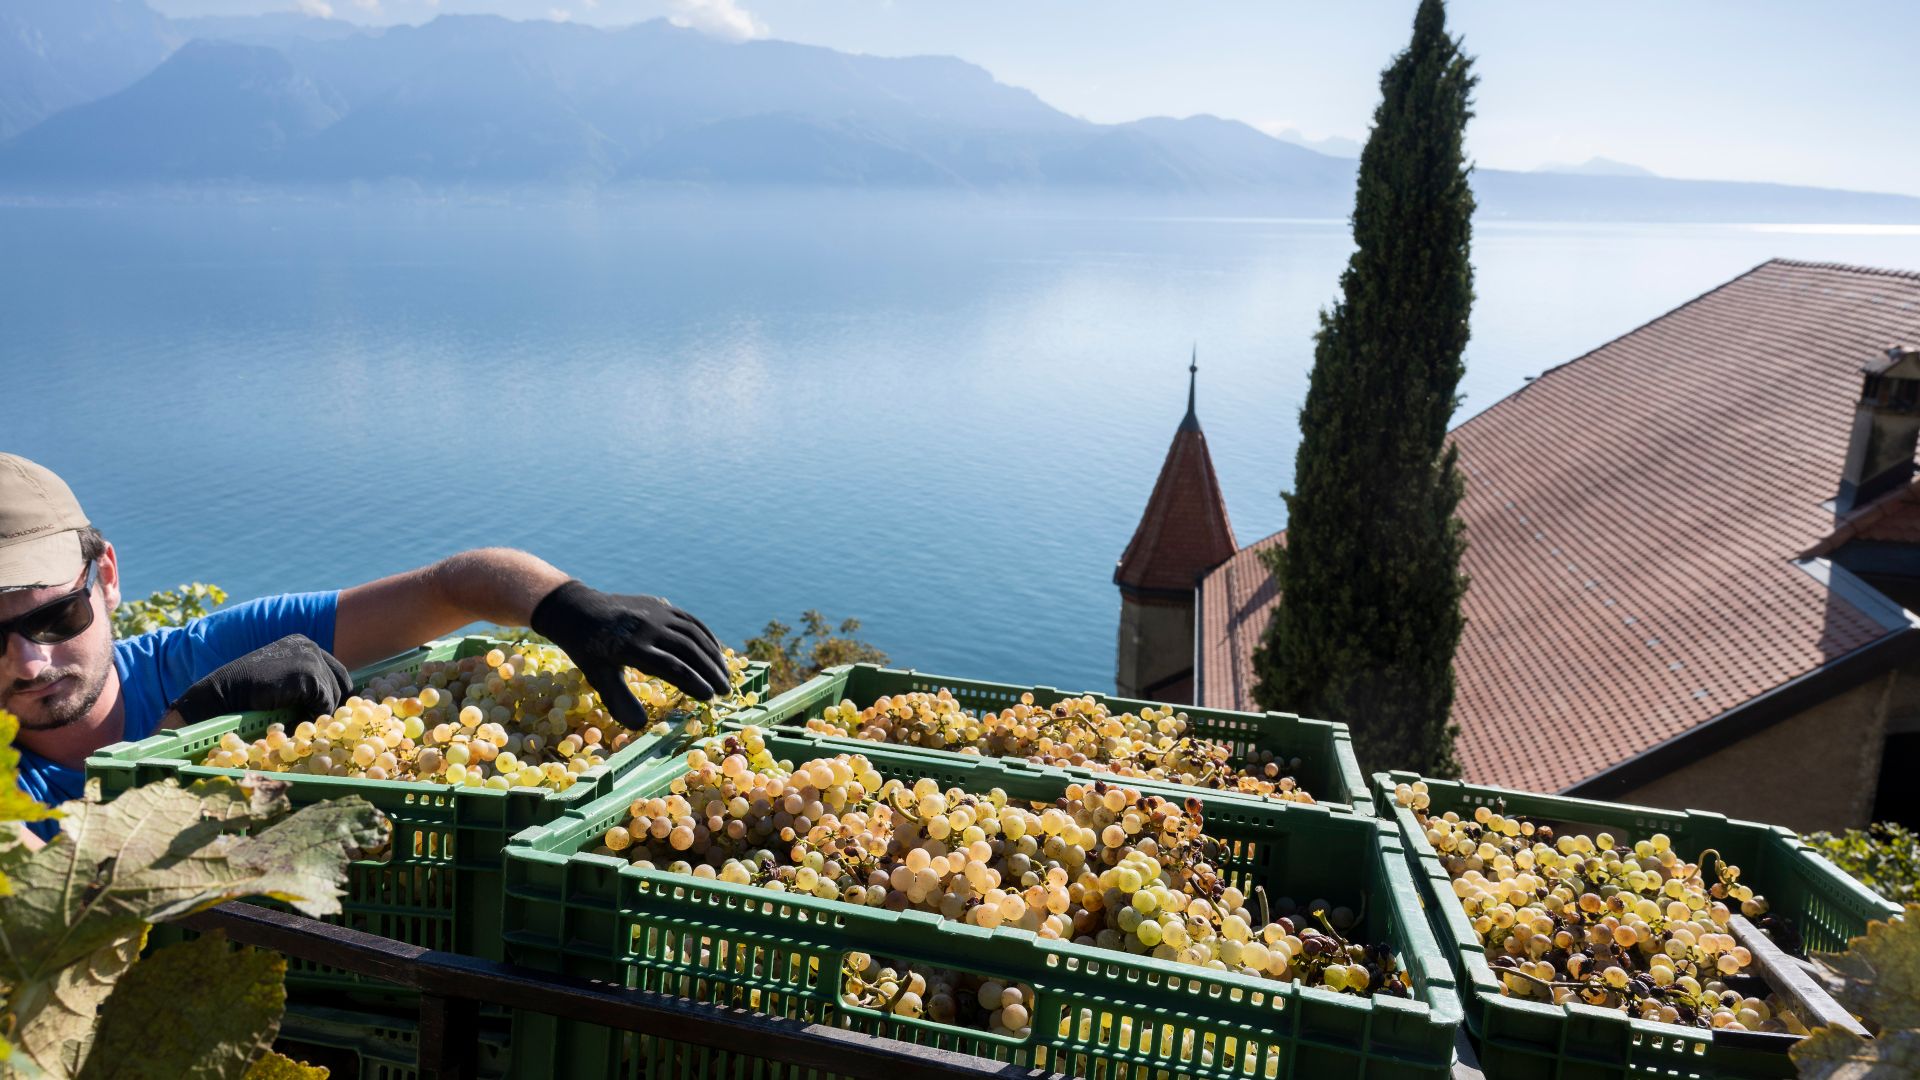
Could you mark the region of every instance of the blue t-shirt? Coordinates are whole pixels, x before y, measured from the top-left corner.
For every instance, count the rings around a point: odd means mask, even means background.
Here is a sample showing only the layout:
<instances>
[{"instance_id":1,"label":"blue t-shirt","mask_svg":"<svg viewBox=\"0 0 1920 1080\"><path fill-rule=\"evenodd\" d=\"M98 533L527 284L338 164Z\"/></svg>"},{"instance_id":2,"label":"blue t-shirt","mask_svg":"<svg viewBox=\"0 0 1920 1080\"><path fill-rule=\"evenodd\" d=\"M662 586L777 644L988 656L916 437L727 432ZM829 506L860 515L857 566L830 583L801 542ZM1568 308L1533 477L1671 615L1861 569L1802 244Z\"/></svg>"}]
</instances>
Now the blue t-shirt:
<instances>
[{"instance_id":1,"label":"blue t-shirt","mask_svg":"<svg viewBox=\"0 0 1920 1080\"><path fill-rule=\"evenodd\" d=\"M124 707L123 741L138 741L155 733L171 702L197 681L228 662L289 635L302 633L330 653L333 648L338 592L316 592L259 598L193 621L182 627L167 627L113 644ZM20 748L19 786L37 801L51 806L82 797L85 771L60 765L30 750ZM58 833L59 821L43 821L28 826L45 840Z\"/></svg>"}]
</instances>

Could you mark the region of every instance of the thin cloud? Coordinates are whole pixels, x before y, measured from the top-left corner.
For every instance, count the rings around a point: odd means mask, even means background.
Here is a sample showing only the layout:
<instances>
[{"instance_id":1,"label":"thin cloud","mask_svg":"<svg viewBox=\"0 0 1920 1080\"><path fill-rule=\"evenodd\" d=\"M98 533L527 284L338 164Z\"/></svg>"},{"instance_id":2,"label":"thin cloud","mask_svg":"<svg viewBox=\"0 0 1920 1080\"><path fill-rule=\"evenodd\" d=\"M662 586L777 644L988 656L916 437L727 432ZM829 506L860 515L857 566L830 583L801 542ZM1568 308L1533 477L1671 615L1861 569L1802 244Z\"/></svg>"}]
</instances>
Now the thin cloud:
<instances>
[{"instance_id":1,"label":"thin cloud","mask_svg":"<svg viewBox=\"0 0 1920 1080\"><path fill-rule=\"evenodd\" d=\"M301 13L313 17L328 19L334 17L334 10L331 4L323 0L298 0L298 9Z\"/></svg>"},{"instance_id":2,"label":"thin cloud","mask_svg":"<svg viewBox=\"0 0 1920 1080\"><path fill-rule=\"evenodd\" d=\"M765 37L770 33L766 24L732 0L671 0L669 21L674 25L732 40L746 40Z\"/></svg>"}]
</instances>

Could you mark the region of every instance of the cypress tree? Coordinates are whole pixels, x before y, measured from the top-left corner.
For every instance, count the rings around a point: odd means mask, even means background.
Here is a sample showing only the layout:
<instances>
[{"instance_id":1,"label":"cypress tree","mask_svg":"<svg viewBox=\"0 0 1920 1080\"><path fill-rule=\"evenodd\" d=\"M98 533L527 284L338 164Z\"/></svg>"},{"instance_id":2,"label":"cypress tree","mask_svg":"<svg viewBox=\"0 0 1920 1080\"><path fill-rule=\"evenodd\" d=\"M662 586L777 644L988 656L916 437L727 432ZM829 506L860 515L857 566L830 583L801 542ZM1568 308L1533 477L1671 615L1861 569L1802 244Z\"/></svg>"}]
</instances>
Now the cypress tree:
<instances>
[{"instance_id":1,"label":"cypress tree","mask_svg":"<svg viewBox=\"0 0 1920 1080\"><path fill-rule=\"evenodd\" d=\"M1367 768L1406 768L1437 776L1458 776L1450 711L1454 695L1453 656L1464 624L1459 603L1468 583L1458 567L1466 542L1455 512L1464 489L1446 431L1456 408L1471 308L1470 219L1474 207L1462 145L1475 79L1459 41L1447 35L1443 0L1422 0L1410 44L1381 74L1382 97L1360 163L1352 227L1357 248L1341 277L1341 298L1321 315L1309 388L1301 413L1293 492L1282 494L1289 510L1286 543L1269 556L1281 599L1255 660L1260 706L1349 723L1358 756Z\"/></svg>"}]
</instances>

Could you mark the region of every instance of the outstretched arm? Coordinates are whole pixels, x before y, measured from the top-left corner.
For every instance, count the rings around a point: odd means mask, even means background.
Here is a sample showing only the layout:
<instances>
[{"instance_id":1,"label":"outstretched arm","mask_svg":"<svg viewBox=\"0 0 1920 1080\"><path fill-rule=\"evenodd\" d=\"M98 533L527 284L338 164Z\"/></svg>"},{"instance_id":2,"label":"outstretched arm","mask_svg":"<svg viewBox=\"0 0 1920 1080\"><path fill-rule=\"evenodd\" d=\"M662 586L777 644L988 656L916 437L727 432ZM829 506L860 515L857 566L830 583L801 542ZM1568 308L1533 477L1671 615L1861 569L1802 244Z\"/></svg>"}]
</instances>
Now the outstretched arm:
<instances>
[{"instance_id":1,"label":"outstretched arm","mask_svg":"<svg viewBox=\"0 0 1920 1080\"><path fill-rule=\"evenodd\" d=\"M333 653L348 669L360 667L477 621L529 626L563 648L605 700L614 719L629 727L645 727L645 713L623 682L622 671L629 666L662 678L698 700L710 700L729 689L730 680L721 644L700 620L655 596L600 593L525 552L496 548L465 552L425 568L345 590L339 595Z\"/></svg>"},{"instance_id":2,"label":"outstretched arm","mask_svg":"<svg viewBox=\"0 0 1920 1080\"><path fill-rule=\"evenodd\" d=\"M335 627L334 654L351 670L400 652L475 622L528 626L537 603L568 579L567 575L532 554L505 548L487 548L460 553L431 565L344 590L339 597Z\"/></svg>"}]
</instances>

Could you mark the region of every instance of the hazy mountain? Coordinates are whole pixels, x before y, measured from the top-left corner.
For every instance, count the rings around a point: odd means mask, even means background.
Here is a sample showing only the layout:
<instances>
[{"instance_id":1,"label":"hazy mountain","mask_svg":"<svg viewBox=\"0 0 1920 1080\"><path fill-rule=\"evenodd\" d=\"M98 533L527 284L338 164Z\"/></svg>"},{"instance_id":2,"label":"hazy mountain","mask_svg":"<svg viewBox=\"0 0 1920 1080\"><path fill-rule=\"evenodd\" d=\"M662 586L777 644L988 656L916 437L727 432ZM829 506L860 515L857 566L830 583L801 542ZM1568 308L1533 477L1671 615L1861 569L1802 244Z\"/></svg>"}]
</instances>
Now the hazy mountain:
<instances>
[{"instance_id":1,"label":"hazy mountain","mask_svg":"<svg viewBox=\"0 0 1920 1080\"><path fill-rule=\"evenodd\" d=\"M1484 213L1515 220L1539 220L1755 222L1920 223L1920 197L1748 182L1679 180L1654 177L1589 176L1476 169L1472 182L1477 202Z\"/></svg>"},{"instance_id":2,"label":"hazy mountain","mask_svg":"<svg viewBox=\"0 0 1920 1080\"><path fill-rule=\"evenodd\" d=\"M326 129L341 116L339 100L295 69L287 55L271 48L195 40L182 48L130 88L62 113L0 145L0 174L14 180L97 183L112 176L152 181L273 179L275 163L292 147Z\"/></svg>"},{"instance_id":3,"label":"hazy mountain","mask_svg":"<svg viewBox=\"0 0 1920 1080\"><path fill-rule=\"evenodd\" d=\"M1288 128L1272 135L1277 140L1306 148L1333 157L1358 159L1363 147L1363 142L1340 136L1331 136L1315 139L1294 128Z\"/></svg>"},{"instance_id":4,"label":"hazy mountain","mask_svg":"<svg viewBox=\"0 0 1920 1080\"><path fill-rule=\"evenodd\" d=\"M8 0L0 6L0 140L19 133L58 111L117 91L152 70L184 40L166 19L136 0Z\"/></svg>"},{"instance_id":5,"label":"hazy mountain","mask_svg":"<svg viewBox=\"0 0 1920 1080\"><path fill-rule=\"evenodd\" d=\"M0 0L0 117L15 134L0 143L0 189L38 194L177 187L208 182L301 186L383 184L430 191L560 187L572 192L688 186L768 185L1089 193L1232 204L1237 211L1341 218L1351 211L1357 146L1348 140L1287 141L1233 120L1204 116L1101 125L1069 116L974 65L948 57L877 58L779 41L728 42L658 21L616 29L467 15L374 30L295 15L163 20L132 0ZM1513 218L1627 220L1920 221L1920 199L1769 185L1664 180L1598 158L1569 172L1478 172L1474 183L1483 214Z\"/></svg>"},{"instance_id":6,"label":"hazy mountain","mask_svg":"<svg viewBox=\"0 0 1920 1080\"><path fill-rule=\"evenodd\" d=\"M1599 156L1595 156L1582 163L1549 163L1537 167L1533 172L1573 175L1651 178L1658 176L1654 172L1638 165L1618 161Z\"/></svg>"}]
</instances>

